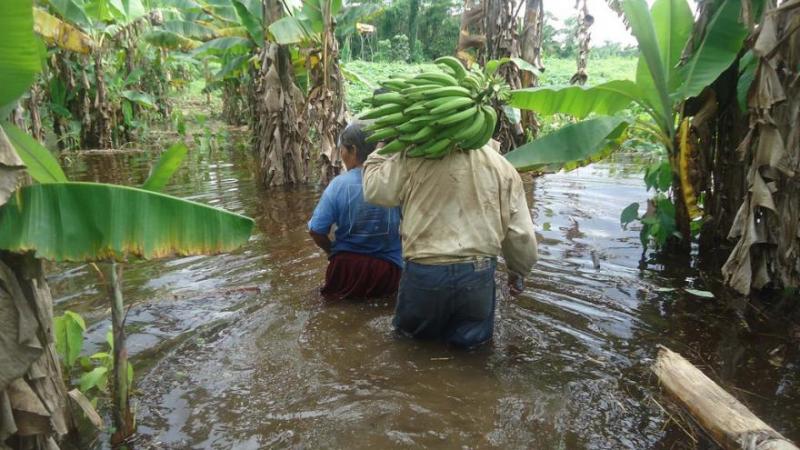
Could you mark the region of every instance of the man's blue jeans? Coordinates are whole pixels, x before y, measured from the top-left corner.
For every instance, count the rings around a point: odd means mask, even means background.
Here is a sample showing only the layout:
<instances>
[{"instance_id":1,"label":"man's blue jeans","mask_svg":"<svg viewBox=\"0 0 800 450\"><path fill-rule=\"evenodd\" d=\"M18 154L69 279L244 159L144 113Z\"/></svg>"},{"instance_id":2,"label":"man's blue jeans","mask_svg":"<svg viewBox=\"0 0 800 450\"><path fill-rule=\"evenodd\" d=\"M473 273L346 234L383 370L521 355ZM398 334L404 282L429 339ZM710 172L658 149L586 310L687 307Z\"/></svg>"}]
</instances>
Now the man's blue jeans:
<instances>
[{"instance_id":1,"label":"man's blue jeans","mask_svg":"<svg viewBox=\"0 0 800 450\"><path fill-rule=\"evenodd\" d=\"M468 348L490 341L493 333L495 301L495 284L494 275L497 262L489 257L478 261L446 265L425 265L407 261L400 282L397 305L393 324L400 331L415 338L428 339L439 339L456 346Z\"/></svg>"}]
</instances>

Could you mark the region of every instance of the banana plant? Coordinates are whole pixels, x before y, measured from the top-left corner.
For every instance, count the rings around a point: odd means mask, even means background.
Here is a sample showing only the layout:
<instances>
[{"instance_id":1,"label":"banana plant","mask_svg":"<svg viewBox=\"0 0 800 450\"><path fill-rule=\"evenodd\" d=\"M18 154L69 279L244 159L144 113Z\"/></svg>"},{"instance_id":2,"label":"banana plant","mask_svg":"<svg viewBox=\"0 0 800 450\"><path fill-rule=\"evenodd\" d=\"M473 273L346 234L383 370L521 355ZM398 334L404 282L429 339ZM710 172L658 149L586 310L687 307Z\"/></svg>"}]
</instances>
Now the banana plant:
<instances>
[{"instance_id":1,"label":"banana plant","mask_svg":"<svg viewBox=\"0 0 800 450\"><path fill-rule=\"evenodd\" d=\"M638 217L638 204L629 205L622 216L623 225L638 219L643 225L641 236L645 247L651 240L661 247L672 237L682 240L681 246L687 246L691 236L690 221L703 216L685 169L686 161L691 155L691 143L687 138L691 120L682 107L685 101L698 96L736 61L748 31L739 20L742 0L722 0L717 3L717 9L707 24L704 39L697 44L691 41L694 19L687 0L656 0L648 12L646 0L623 0L622 7L640 51L635 80L616 80L594 86L544 87L511 91L509 103L514 107L532 110L541 115L567 114L581 120L589 116L608 117L634 106L644 111L644 117L636 117L631 124L632 130L649 137L660 145L666 157L666 162L659 162L648 168L645 178L648 189L655 188L657 196L649 202L648 213ZM535 160L537 148L542 147L535 141L510 153L508 158L516 161ZM586 138L593 142L603 138L598 134ZM593 133L605 133L606 128L595 128ZM664 193L671 188L671 201Z\"/></svg>"},{"instance_id":2,"label":"banana plant","mask_svg":"<svg viewBox=\"0 0 800 450\"><path fill-rule=\"evenodd\" d=\"M233 250L248 240L253 224L252 219L197 203L158 193L186 153L185 147L177 146L166 152L142 188L96 183L70 182L53 156L34 139L12 125L3 122L0 126L0 147L12 155L10 168L6 159L0 167L0 195L9 201L0 208L0 249L18 253L33 252L37 257L55 261L104 262L107 267L105 279L112 305L112 326L114 337L114 419L116 431L111 441L119 442L132 433L133 421L128 402L127 353L125 345L122 275L118 262L183 255L216 253ZM7 111L29 87L40 69L39 45L34 34L32 0L21 0L10 3L0 18L0 111ZM17 174L23 166L37 183L16 189L20 181Z\"/></svg>"}]
</instances>

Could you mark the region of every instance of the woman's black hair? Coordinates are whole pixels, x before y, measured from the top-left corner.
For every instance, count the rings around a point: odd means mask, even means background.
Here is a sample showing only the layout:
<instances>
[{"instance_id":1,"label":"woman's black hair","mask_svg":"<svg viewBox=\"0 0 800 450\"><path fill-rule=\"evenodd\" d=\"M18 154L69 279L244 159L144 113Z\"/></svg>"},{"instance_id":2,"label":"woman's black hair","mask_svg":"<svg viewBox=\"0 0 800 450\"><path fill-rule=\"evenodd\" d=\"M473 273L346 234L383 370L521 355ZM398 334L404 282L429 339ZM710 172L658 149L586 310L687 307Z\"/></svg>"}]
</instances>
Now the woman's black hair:
<instances>
[{"instance_id":1,"label":"woman's black hair","mask_svg":"<svg viewBox=\"0 0 800 450\"><path fill-rule=\"evenodd\" d=\"M366 123L358 121L353 121L346 126L344 130L340 134L338 140L338 145L350 148L355 148L357 158L359 163L363 163L371 153L375 150L376 144L365 142L368 135L363 129L366 125Z\"/></svg>"}]
</instances>

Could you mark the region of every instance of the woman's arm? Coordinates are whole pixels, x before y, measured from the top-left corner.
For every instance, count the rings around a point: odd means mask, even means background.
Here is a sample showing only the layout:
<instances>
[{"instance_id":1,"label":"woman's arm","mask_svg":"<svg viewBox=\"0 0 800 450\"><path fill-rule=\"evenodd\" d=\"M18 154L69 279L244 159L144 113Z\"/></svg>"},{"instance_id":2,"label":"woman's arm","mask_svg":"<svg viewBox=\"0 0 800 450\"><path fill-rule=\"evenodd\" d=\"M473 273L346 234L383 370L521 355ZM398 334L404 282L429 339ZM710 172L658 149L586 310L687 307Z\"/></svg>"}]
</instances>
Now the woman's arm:
<instances>
[{"instance_id":1,"label":"woman's arm","mask_svg":"<svg viewBox=\"0 0 800 450\"><path fill-rule=\"evenodd\" d=\"M320 234L310 230L309 233L315 244L327 254L331 254L332 243L328 235Z\"/></svg>"}]
</instances>

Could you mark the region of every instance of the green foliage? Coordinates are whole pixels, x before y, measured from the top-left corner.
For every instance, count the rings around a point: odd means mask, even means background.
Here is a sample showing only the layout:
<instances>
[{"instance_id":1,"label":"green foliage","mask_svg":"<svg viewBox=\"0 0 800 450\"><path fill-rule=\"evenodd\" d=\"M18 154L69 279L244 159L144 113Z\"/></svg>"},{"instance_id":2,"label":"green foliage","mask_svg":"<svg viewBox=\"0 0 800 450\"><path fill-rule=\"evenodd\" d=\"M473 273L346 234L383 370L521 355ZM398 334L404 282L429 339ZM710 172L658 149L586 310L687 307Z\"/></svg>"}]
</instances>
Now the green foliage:
<instances>
[{"instance_id":1,"label":"green foliage","mask_svg":"<svg viewBox=\"0 0 800 450\"><path fill-rule=\"evenodd\" d=\"M0 29L2 33L0 40L0 91L0 109L14 101L24 93L33 81L40 68L39 48L36 40L33 36L33 6L31 0L16 0L4 3L3 12L0 16Z\"/></svg>"},{"instance_id":2,"label":"green foliage","mask_svg":"<svg viewBox=\"0 0 800 450\"><path fill-rule=\"evenodd\" d=\"M553 89L548 87L513 90L508 103L517 108L534 110L538 113L548 115L558 113L569 114L581 119L592 113L607 115L613 114L626 108L640 95L636 84L627 80L616 80L591 87L571 86Z\"/></svg>"},{"instance_id":3,"label":"green foliage","mask_svg":"<svg viewBox=\"0 0 800 450\"><path fill-rule=\"evenodd\" d=\"M392 60L396 61L401 62L409 60L410 55L409 46L409 41L408 37L404 34L399 34L391 37L391 56Z\"/></svg>"},{"instance_id":4,"label":"green foliage","mask_svg":"<svg viewBox=\"0 0 800 450\"><path fill-rule=\"evenodd\" d=\"M25 164L29 173L33 179L41 183L54 183L65 182L67 179L57 160L53 157L51 153L43 147L34 139L11 124L5 123L2 127L19 156Z\"/></svg>"},{"instance_id":5,"label":"green foliage","mask_svg":"<svg viewBox=\"0 0 800 450\"><path fill-rule=\"evenodd\" d=\"M707 86L716 80L723 71L730 67L736 58L748 31L740 21L741 4L740 0L725 0L716 12L707 26L706 35L697 48L688 63L680 69L683 84L680 89L680 98L688 98L696 96Z\"/></svg>"},{"instance_id":6,"label":"green foliage","mask_svg":"<svg viewBox=\"0 0 800 450\"><path fill-rule=\"evenodd\" d=\"M67 369L71 368L77 360L80 354L83 344L83 334L86 328L83 318L78 314L68 310L60 316L54 317L53 321L54 325L54 336L56 351L62 357L64 364Z\"/></svg>"},{"instance_id":7,"label":"green foliage","mask_svg":"<svg viewBox=\"0 0 800 450\"><path fill-rule=\"evenodd\" d=\"M148 178L142 186L142 189L157 192L163 190L169 180L180 165L188 152L188 148L182 143L177 143L172 146L161 155L156 165L152 170Z\"/></svg>"},{"instance_id":8,"label":"green foliage","mask_svg":"<svg viewBox=\"0 0 800 450\"><path fill-rule=\"evenodd\" d=\"M592 161L606 150L613 149L618 143L629 122L619 117L598 117L565 126L543 137L521 146L507 154L506 157L518 171L545 170L557 170L566 165L570 168L574 168L582 162ZM566 163L575 163L570 166Z\"/></svg>"}]
</instances>

